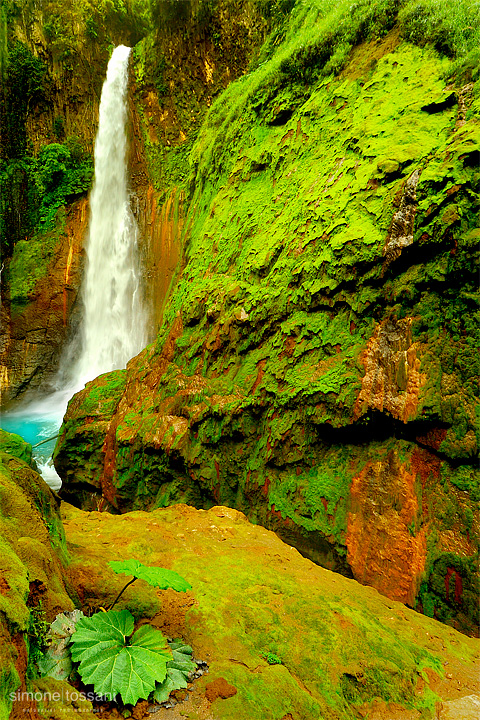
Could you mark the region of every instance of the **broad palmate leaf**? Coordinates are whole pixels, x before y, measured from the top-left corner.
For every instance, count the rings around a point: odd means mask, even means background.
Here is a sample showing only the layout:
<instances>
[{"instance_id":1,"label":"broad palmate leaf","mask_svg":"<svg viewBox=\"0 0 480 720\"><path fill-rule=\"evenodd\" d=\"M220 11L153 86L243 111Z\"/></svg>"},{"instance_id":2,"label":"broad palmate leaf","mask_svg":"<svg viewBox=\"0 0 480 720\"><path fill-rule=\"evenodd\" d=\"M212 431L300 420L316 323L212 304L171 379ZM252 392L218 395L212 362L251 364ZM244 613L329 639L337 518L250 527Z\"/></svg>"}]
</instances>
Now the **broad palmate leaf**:
<instances>
[{"instance_id":1,"label":"broad palmate leaf","mask_svg":"<svg viewBox=\"0 0 480 720\"><path fill-rule=\"evenodd\" d=\"M76 631L72 637L72 660L80 662L78 670L85 684L93 684L95 692L112 700L119 693L124 703L135 704L139 698L147 698L157 682L163 681L166 675L166 663L173 658L165 638L160 631L148 625L142 625L128 641L134 627L134 618L128 610L97 613L90 618L83 618L77 622Z\"/></svg>"},{"instance_id":2,"label":"broad palmate leaf","mask_svg":"<svg viewBox=\"0 0 480 720\"><path fill-rule=\"evenodd\" d=\"M191 589L191 585L177 573L169 569L146 566L134 559L123 561L110 561L109 564L113 571L118 574L132 575L137 578L145 580L148 584L162 589L173 588L174 590L184 592Z\"/></svg>"},{"instance_id":3,"label":"broad palmate leaf","mask_svg":"<svg viewBox=\"0 0 480 720\"><path fill-rule=\"evenodd\" d=\"M165 702L168 698L171 692L178 689L187 687L189 674L197 669L197 664L191 659L192 649L190 646L184 644L182 640L169 641L169 646L172 652L172 657L167 664L167 674L162 683L157 682L154 694L154 699L160 703Z\"/></svg>"},{"instance_id":4,"label":"broad palmate leaf","mask_svg":"<svg viewBox=\"0 0 480 720\"><path fill-rule=\"evenodd\" d=\"M47 635L47 639L49 646L43 657L38 660L37 664L42 677L48 676L60 680L66 680L72 671L72 662L69 644L77 622L84 615L82 611L74 610L75 611L58 614L51 625Z\"/></svg>"}]
</instances>

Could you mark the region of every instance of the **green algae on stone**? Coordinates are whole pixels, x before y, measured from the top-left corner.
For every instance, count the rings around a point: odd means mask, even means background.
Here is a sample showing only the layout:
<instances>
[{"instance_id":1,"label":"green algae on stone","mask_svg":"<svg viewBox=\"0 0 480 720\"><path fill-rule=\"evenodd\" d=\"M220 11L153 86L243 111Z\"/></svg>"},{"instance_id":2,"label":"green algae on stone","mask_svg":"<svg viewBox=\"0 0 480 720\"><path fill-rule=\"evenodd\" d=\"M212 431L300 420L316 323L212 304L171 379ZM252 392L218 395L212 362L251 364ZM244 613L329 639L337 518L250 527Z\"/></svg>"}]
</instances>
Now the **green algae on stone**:
<instances>
[{"instance_id":1,"label":"green algae on stone","mask_svg":"<svg viewBox=\"0 0 480 720\"><path fill-rule=\"evenodd\" d=\"M21 436L14 433L10 433L0 428L0 447L3 452L18 458L22 460L29 465L35 468L32 459L32 448L31 444L26 442Z\"/></svg>"},{"instance_id":2,"label":"green algae on stone","mask_svg":"<svg viewBox=\"0 0 480 720\"><path fill-rule=\"evenodd\" d=\"M31 628L31 608L42 606L50 619L60 610L72 607L72 602L66 591L63 578L64 570L62 563L67 561L65 537L58 511L58 501L40 476L22 459L2 451L0 455L0 515L2 571L0 581L0 630L1 640L0 663L1 667L0 686L0 718L8 718L11 708L11 695L26 679L19 676L16 665L23 647L26 653L27 674L33 671L28 634ZM17 440L12 447L18 449L20 444ZM12 446L7 440L1 447ZM8 433L2 433L3 441ZM27 451L29 445L22 443Z\"/></svg>"},{"instance_id":3,"label":"green algae on stone","mask_svg":"<svg viewBox=\"0 0 480 720\"><path fill-rule=\"evenodd\" d=\"M438 476L437 455L446 474L473 467L478 455L478 377L475 350L478 338L476 254L479 118L478 81L465 96L457 87L455 98L467 97L468 113L451 101L434 113L427 110L451 92L445 79L451 62L431 46L419 47L403 41L397 31L356 47L338 75L322 70L311 48L331 56L325 33L334 16L321 15L321 4L297 9L264 62L236 81L213 103L192 152L183 235L184 262L164 311L164 322L154 345L130 363L124 395L110 414L92 404L90 416L72 406L55 456L70 500L88 505L84 489L89 483L99 501L120 512L133 508L152 508L180 501L206 507L219 502L240 508L315 559L348 574L355 551L347 535L349 514L363 519L365 533L376 499L367 493L386 475L386 511L391 512L403 543L401 566L409 578L408 602L431 571L426 559L441 555L448 505L448 491L433 492ZM469 559L475 555L479 535L473 498L466 498L452 529L453 541ZM388 246L412 183L410 233L396 257L388 257ZM397 510L394 467L401 468L412 506ZM355 482L361 487L359 512L351 492ZM412 542L418 552L417 566L408 559ZM396 597L397 587L382 588ZM464 542L467 523L471 541Z\"/></svg>"},{"instance_id":4,"label":"green algae on stone","mask_svg":"<svg viewBox=\"0 0 480 720\"><path fill-rule=\"evenodd\" d=\"M249 524L241 513L221 506L205 511L182 505L149 512L135 512L113 517L106 513L85 513L67 505L63 506L64 521L73 559L69 573L79 593L102 599L105 587L103 565L129 555L142 560L147 547L149 565L167 566L189 579L193 590L185 596L186 610L181 611L170 594L159 592L164 608L151 602L152 588L141 585L125 599L135 616L150 604L151 622L159 627L168 626L169 615L178 617L175 631L194 648L195 657L208 657L209 673L195 683L202 691L210 680L221 677L237 688L236 696L214 702L212 710L219 719L245 717L260 720L274 713L279 717L289 713L304 718L352 718L360 707L365 712L376 697L429 717L441 697L429 689L430 678L457 672L458 662L473 671L478 658L478 642L379 595L376 591L314 565L268 530ZM266 648L282 658L282 665L270 666L263 656ZM92 529L86 541L85 527ZM136 549L129 543L135 535Z\"/></svg>"}]
</instances>

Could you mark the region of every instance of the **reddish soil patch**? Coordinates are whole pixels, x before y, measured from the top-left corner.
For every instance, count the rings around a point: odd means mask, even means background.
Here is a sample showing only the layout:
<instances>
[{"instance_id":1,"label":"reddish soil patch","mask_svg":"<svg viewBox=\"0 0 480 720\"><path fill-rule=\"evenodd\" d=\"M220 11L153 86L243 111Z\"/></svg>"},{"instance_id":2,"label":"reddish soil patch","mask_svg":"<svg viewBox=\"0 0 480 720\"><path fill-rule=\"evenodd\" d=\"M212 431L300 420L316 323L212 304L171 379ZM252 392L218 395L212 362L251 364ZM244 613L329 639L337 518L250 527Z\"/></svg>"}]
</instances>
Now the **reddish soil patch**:
<instances>
[{"instance_id":1,"label":"reddish soil patch","mask_svg":"<svg viewBox=\"0 0 480 720\"><path fill-rule=\"evenodd\" d=\"M214 702L216 699L221 698L225 699L233 696L237 693L237 689L226 681L223 677L220 677L211 682L206 685L205 692L206 697L209 702Z\"/></svg>"}]
</instances>

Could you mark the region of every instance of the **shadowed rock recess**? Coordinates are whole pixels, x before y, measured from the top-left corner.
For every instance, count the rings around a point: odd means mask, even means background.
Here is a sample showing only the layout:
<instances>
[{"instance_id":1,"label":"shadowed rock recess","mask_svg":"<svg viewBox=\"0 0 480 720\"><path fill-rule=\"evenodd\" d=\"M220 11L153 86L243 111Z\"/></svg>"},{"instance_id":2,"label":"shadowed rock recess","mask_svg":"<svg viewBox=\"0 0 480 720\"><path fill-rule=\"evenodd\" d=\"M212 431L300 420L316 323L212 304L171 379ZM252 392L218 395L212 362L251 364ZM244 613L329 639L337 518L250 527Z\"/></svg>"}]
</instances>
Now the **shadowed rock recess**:
<instances>
[{"instance_id":1,"label":"shadowed rock recess","mask_svg":"<svg viewBox=\"0 0 480 720\"><path fill-rule=\"evenodd\" d=\"M99 377L71 400L55 453L55 465L64 482L63 497L80 507L122 513L163 507L180 502L204 509L220 504L241 510L252 521L270 529L314 562L373 586L384 595L475 635L478 621L478 546L479 338L478 292L480 84L446 80L449 61L432 46L408 44L396 26L382 38L358 43L336 75L329 70L320 39L310 55L305 33L313 37L322 23L304 7L294 10L274 43L265 45L257 63L216 98L188 156L179 221L171 222L170 241L182 247L180 264L171 284L157 340L129 363L128 369ZM135 142L142 148L148 173L155 146L146 136L145 96L133 95L140 114Z\"/></svg>"}]
</instances>

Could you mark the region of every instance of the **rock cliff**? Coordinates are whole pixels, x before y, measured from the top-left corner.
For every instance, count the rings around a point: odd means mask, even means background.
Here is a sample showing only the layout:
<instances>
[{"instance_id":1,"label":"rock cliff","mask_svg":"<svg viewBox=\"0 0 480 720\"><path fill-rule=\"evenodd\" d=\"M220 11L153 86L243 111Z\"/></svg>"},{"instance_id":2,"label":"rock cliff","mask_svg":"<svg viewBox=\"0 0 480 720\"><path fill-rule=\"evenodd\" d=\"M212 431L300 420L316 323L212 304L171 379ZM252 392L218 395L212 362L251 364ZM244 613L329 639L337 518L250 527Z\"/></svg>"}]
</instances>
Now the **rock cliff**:
<instances>
[{"instance_id":1,"label":"rock cliff","mask_svg":"<svg viewBox=\"0 0 480 720\"><path fill-rule=\"evenodd\" d=\"M478 619L478 380L479 376L478 207L480 140L477 20L461 2L455 12L428 1L422 14L411 0L335 4L225 0L185 4L186 17L171 17L169 2L152 3L154 29L74 9L69 20L88 39L85 61L98 69L78 104L73 95L64 98L66 131L44 97L44 85L28 87L39 118L26 113L25 130L39 144L63 145L76 121L82 128L81 146L88 151L95 123L80 121L82 111L92 119L110 40L133 43L130 162L139 220L145 239L146 265L158 336L126 369L97 379L71 401L56 453L56 468L64 480L64 496L76 505L120 513L184 502L206 508L220 503L243 511L250 520L265 525L316 562L376 587L382 593L474 634ZM53 297L19 313L2 376L14 395L31 377L43 377L32 346L47 348L64 337L64 287L52 284ZM78 71L62 52L65 35L54 12L46 18L51 38L42 45L46 19L25 25L24 12L16 18L16 39L53 74L62 72L58 95ZM43 208L62 244L52 240L60 278L69 261L69 221L75 224L86 199L69 195L67 186L56 184L56 200ZM52 334L32 326L42 303L55 308ZM21 258L14 253L9 268L11 289L25 282ZM12 221L19 253L26 228ZM44 71L29 56L24 62L40 76ZM78 153L71 172L89 163ZM30 228L42 249L46 234ZM66 289L67 308L73 306L74 290ZM69 212L57 216L59 197ZM73 186L84 194L88 177Z\"/></svg>"},{"instance_id":2,"label":"rock cliff","mask_svg":"<svg viewBox=\"0 0 480 720\"><path fill-rule=\"evenodd\" d=\"M174 568L193 586L188 593L158 590L140 580L122 595L118 608L129 608L138 623L148 621L168 636L181 637L193 646L195 658L204 663L205 674L172 699L170 709L154 705L158 718L189 717L195 720L259 719L280 720L348 720L359 716L373 720L418 720L435 717L444 720L473 717L480 702L478 642L381 596L373 589L314 565L268 530L251 524L242 513L219 505L206 511L183 505L146 512L133 512L117 516L109 513L85 512L67 504L60 504L29 464L31 449L17 435L0 434L0 524L2 531L2 576L0 580L0 720L55 718L118 718L120 709L97 701L94 709L81 684L39 677L35 663L41 655L46 624L57 613L73 608L72 601L87 614L112 601L125 582L108 567L109 561L134 557L151 566ZM121 709L135 718L149 717L149 704L141 699L136 706Z\"/></svg>"},{"instance_id":3,"label":"rock cliff","mask_svg":"<svg viewBox=\"0 0 480 720\"><path fill-rule=\"evenodd\" d=\"M257 64L214 101L193 149L183 211L181 270L168 300L157 341L131 362L126 372L93 383L71 401L56 454L56 466L65 481L64 496L81 505L120 512L186 502L202 508L221 503L242 510L252 520L272 529L318 563L373 585L388 596L475 633L478 537L478 295L475 265L478 239L479 84L466 74L449 76L450 61L432 46L414 44L392 18L383 19L384 37L360 42L356 35L343 57L329 22L311 8L297 7L275 43L265 44Z\"/></svg>"}]
</instances>

